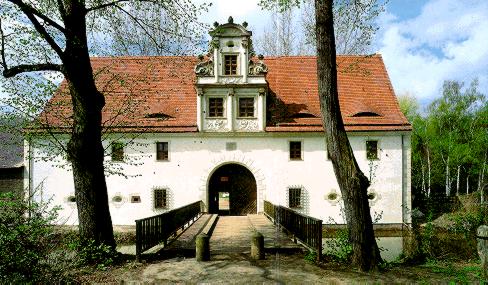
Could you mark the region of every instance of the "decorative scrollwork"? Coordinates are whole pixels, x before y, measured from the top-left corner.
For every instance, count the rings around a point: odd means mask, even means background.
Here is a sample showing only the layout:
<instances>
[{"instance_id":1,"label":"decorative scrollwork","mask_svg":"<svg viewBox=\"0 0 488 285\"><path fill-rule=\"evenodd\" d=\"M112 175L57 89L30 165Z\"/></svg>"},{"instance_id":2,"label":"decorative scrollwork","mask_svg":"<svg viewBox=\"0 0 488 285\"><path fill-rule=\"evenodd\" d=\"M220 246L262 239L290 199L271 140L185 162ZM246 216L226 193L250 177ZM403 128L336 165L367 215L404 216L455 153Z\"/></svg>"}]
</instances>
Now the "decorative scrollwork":
<instances>
[{"instance_id":1,"label":"decorative scrollwork","mask_svg":"<svg viewBox=\"0 0 488 285\"><path fill-rule=\"evenodd\" d=\"M241 131L257 131L258 129L258 124L257 120L253 119L240 119L238 120L237 121L237 129Z\"/></svg>"},{"instance_id":2,"label":"decorative scrollwork","mask_svg":"<svg viewBox=\"0 0 488 285\"><path fill-rule=\"evenodd\" d=\"M199 57L200 61L200 62L195 65L194 72L195 72L197 76L213 76L214 74L214 68L213 61L211 57L204 61L202 56Z\"/></svg>"},{"instance_id":3,"label":"decorative scrollwork","mask_svg":"<svg viewBox=\"0 0 488 285\"><path fill-rule=\"evenodd\" d=\"M265 63L264 65L263 58L265 58L261 55L258 56L259 61L256 63L251 60L250 59L249 66L249 75L260 75L265 74L268 72L268 68Z\"/></svg>"},{"instance_id":4,"label":"decorative scrollwork","mask_svg":"<svg viewBox=\"0 0 488 285\"><path fill-rule=\"evenodd\" d=\"M206 122L206 130L211 131L227 131L227 121L222 119L207 119Z\"/></svg>"}]
</instances>

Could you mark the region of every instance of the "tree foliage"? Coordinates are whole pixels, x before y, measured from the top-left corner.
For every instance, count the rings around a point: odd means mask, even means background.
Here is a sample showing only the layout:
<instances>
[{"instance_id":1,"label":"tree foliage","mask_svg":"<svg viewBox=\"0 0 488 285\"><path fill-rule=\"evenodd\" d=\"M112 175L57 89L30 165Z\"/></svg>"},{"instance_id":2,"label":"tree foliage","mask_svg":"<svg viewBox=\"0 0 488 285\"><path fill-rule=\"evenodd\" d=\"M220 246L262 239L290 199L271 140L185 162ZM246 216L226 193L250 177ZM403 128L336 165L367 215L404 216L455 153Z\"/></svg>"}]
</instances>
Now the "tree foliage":
<instances>
[{"instance_id":1,"label":"tree foliage","mask_svg":"<svg viewBox=\"0 0 488 285\"><path fill-rule=\"evenodd\" d=\"M488 110L486 96L478 91L478 84L476 80L465 88L463 83L456 81L445 81L443 85L442 96L429 104L422 114L419 109L411 106L419 106L414 97L410 96L404 96L399 99L401 109L407 116L413 125L412 146L412 179L413 193L418 197L450 196L478 191L482 199L485 199L487 185L486 168L488 149Z\"/></svg>"},{"instance_id":2,"label":"tree foliage","mask_svg":"<svg viewBox=\"0 0 488 285\"><path fill-rule=\"evenodd\" d=\"M112 43L105 40L106 35L120 35L120 26L122 22L132 22L131 27L135 27L128 36L143 34L151 41L147 48L138 49L131 45L124 50L128 52L152 52L157 53L174 48L173 42L168 43L165 39L179 39L175 35L184 30L182 27L191 27L191 23L197 23L197 15L206 5L198 6L187 0L171 1L158 0L154 1L134 0L43 1L1 0L0 19L0 70L19 95L26 91L21 86L35 87L32 98L49 98L53 90L46 90L38 84L32 84L40 75L46 77L58 76L64 78L66 82L65 89L69 92L70 104L71 115L66 118L71 128L67 140L61 140L55 135L50 136L63 151L71 165L74 181L80 233L82 239L95 241L97 245L102 243L114 247L113 229L108 206L108 199L104 168L104 149L102 143L102 110L105 105L104 90L95 84L95 75L90 60L90 54L107 54L107 45L116 43L121 38L113 37ZM17 95L9 108L32 111L34 118L37 111L43 107L46 100L30 102ZM44 124L42 130L51 134L55 133L48 124ZM12 78L28 78L19 86ZM109 80L108 83L123 84L123 80ZM29 78L23 74L37 73ZM165 11L164 17L157 13ZM155 17L142 18L148 14ZM160 25L171 22L171 26ZM54 106L61 110L64 106ZM64 112L52 112L56 115Z\"/></svg>"},{"instance_id":3,"label":"tree foliage","mask_svg":"<svg viewBox=\"0 0 488 285\"><path fill-rule=\"evenodd\" d=\"M260 2L262 7L273 11L269 27L264 29L264 35L256 40L258 52L268 55L291 55L316 54L315 23L315 5L313 0L273 1L263 0ZM371 44L379 27L377 23L378 16L385 11L387 0L337 0L333 2L334 29L336 48L337 54L361 54L370 53ZM294 15L299 12L301 16L297 19Z\"/></svg>"}]
</instances>

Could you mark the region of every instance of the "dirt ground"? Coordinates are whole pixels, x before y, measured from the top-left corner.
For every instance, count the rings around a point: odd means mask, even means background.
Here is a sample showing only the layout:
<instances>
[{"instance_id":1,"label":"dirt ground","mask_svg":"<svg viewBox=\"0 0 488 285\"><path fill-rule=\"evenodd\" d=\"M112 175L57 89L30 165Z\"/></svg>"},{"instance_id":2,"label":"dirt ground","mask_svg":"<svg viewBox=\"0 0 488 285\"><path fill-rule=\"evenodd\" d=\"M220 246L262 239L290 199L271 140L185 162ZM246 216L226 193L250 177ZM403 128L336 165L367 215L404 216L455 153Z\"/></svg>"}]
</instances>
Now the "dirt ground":
<instances>
[{"instance_id":1,"label":"dirt ground","mask_svg":"<svg viewBox=\"0 0 488 285\"><path fill-rule=\"evenodd\" d=\"M450 284L463 284L480 283L480 266L474 262L470 263L438 263L416 266L393 265L376 273L361 273L347 266L333 263L324 263L316 264L306 261L304 254L283 254L267 255L265 260L256 261L250 260L247 253L237 254L212 256L212 260L208 262L198 262L193 258L174 258L162 261L153 261L145 263L136 263L131 261L104 271L88 272L90 271L80 272L80 282L85 283L114 284L253 284Z\"/></svg>"}]
</instances>

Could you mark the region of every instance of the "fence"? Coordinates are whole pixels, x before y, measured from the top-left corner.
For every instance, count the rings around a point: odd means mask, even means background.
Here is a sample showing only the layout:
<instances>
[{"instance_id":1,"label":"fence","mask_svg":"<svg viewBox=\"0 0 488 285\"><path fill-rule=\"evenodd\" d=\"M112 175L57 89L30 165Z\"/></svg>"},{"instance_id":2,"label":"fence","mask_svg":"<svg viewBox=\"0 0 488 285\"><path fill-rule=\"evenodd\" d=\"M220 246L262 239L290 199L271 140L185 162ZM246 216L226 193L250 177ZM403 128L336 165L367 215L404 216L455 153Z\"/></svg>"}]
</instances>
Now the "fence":
<instances>
[{"instance_id":1,"label":"fence","mask_svg":"<svg viewBox=\"0 0 488 285\"><path fill-rule=\"evenodd\" d=\"M322 251L322 220L307 216L297 212L289 208L273 204L265 200L264 203L264 211L267 216L272 219L274 223L281 226L291 233L301 242L315 251L319 260L321 259Z\"/></svg>"},{"instance_id":2,"label":"fence","mask_svg":"<svg viewBox=\"0 0 488 285\"><path fill-rule=\"evenodd\" d=\"M136 220L136 259L140 261L140 255L145 251L153 247L158 244L162 243L166 246L169 237L175 235L178 230L182 228L187 224L199 217L202 209L203 203L201 200L193 203L167 212L162 214L142 219Z\"/></svg>"}]
</instances>

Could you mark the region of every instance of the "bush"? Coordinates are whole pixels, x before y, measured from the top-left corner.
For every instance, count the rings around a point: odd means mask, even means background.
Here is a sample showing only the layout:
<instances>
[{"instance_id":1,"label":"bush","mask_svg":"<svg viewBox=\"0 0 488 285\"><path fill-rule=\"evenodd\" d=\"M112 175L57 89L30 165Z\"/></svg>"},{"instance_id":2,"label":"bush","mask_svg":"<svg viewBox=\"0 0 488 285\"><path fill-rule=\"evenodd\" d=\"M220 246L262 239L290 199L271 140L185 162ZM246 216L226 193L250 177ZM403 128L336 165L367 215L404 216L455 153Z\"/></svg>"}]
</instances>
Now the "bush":
<instances>
[{"instance_id":1,"label":"bush","mask_svg":"<svg viewBox=\"0 0 488 285\"><path fill-rule=\"evenodd\" d=\"M329 256L334 260L340 262L347 262L351 260L352 254L352 245L349 240L349 237L347 228L342 228L337 230L335 237L326 241L326 245L328 250L329 251L325 254Z\"/></svg>"},{"instance_id":2,"label":"bush","mask_svg":"<svg viewBox=\"0 0 488 285\"><path fill-rule=\"evenodd\" d=\"M96 265L97 269L104 270L109 266L114 264L119 255L112 247L102 244L97 245L94 240L90 240L83 242L77 240L69 244L69 248L77 251L78 258L77 263L78 266L85 265Z\"/></svg>"},{"instance_id":3,"label":"bush","mask_svg":"<svg viewBox=\"0 0 488 285\"><path fill-rule=\"evenodd\" d=\"M0 279L9 283L41 283L46 282L47 271L49 271L49 266L44 261L49 253L50 249L51 238L53 234L53 228L51 224L57 217L57 208L49 209L46 204L34 203L36 202L27 203L21 198L11 193L0 193Z\"/></svg>"}]
</instances>

